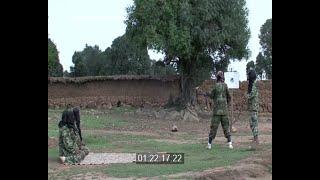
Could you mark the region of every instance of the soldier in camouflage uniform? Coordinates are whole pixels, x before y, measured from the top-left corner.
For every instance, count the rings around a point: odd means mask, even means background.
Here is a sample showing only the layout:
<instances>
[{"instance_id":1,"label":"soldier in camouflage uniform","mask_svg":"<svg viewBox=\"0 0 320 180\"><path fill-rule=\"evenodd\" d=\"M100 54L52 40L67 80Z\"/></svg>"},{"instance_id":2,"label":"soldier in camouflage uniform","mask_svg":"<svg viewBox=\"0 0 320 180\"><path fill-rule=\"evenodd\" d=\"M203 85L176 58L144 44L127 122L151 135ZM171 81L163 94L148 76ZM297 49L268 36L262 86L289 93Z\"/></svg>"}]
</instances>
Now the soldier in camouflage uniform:
<instances>
[{"instance_id":1,"label":"soldier in camouflage uniform","mask_svg":"<svg viewBox=\"0 0 320 180\"><path fill-rule=\"evenodd\" d=\"M211 93L206 93L206 95L213 99L214 108L213 111L213 116L211 122L208 144L207 148L211 150L211 145L213 140L215 139L218 127L221 121L221 123L224 134L227 139L228 143L228 147L231 149L233 148L232 144L230 130L229 130L228 109L228 105L230 101L230 95L228 89L228 87L226 83L224 83L224 76L222 71L219 71L216 76L217 80L217 82L214 87Z\"/></svg>"},{"instance_id":2,"label":"soldier in camouflage uniform","mask_svg":"<svg viewBox=\"0 0 320 180\"><path fill-rule=\"evenodd\" d=\"M248 110L250 113L250 127L252 131L254 139L253 138L253 143L257 144L255 145L259 144L258 135L258 112L259 108L258 95L259 97L258 90L256 84L256 74L254 70L252 69L251 69L248 74L248 79L249 83L248 84L248 95L247 93L248 101Z\"/></svg>"},{"instance_id":3,"label":"soldier in camouflage uniform","mask_svg":"<svg viewBox=\"0 0 320 180\"><path fill-rule=\"evenodd\" d=\"M89 152L88 148L84 146L84 145L81 141L80 137L79 132L76 125L75 124L75 118L73 109L69 104L67 108L63 113L62 115L62 119L59 123L59 152L60 160L64 163L72 164L79 163L82 161Z\"/></svg>"}]
</instances>

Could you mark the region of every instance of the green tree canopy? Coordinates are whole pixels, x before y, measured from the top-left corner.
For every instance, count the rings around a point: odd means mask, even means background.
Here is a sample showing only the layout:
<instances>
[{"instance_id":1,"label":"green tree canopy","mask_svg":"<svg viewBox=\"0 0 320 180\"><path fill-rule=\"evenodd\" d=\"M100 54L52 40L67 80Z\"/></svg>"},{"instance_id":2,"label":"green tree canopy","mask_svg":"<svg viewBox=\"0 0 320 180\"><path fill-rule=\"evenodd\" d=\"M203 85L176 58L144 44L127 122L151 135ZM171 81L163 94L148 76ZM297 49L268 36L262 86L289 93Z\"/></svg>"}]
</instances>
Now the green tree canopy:
<instances>
[{"instance_id":1,"label":"green tree canopy","mask_svg":"<svg viewBox=\"0 0 320 180\"><path fill-rule=\"evenodd\" d=\"M112 45L102 52L97 45L92 47L87 45L85 47L81 52L75 52L72 58L72 61L75 65L69 68L72 76L90 76L113 75L123 75L127 74L136 75L141 75L150 74L151 62L148 54L147 47L142 45L135 41L133 37L125 35L120 36L113 40Z\"/></svg>"},{"instance_id":2,"label":"green tree canopy","mask_svg":"<svg viewBox=\"0 0 320 180\"><path fill-rule=\"evenodd\" d=\"M81 52L75 52L73 56L72 57L72 61L74 64L74 66L70 67L70 72L71 76L78 77L84 76L88 76L89 72L88 74L88 69L85 63L84 62Z\"/></svg>"},{"instance_id":3,"label":"green tree canopy","mask_svg":"<svg viewBox=\"0 0 320 180\"><path fill-rule=\"evenodd\" d=\"M245 0L173 0L169 1L161 0L134 0L134 5L127 9L128 15L126 22L128 31L141 35L140 40L142 44L146 44L149 48L154 49L165 54L165 63L168 64L173 62L176 63L178 72L181 76L182 102L185 104L189 103L193 104L194 91L194 87L201 83L204 79L210 77L210 72L214 72L218 69L226 69L231 59L238 59L247 58L249 51L247 47L250 34L247 21L248 11L245 5Z\"/></svg>"},{"instance_id":4,"label":"green tree canopy","mask_svg":"<svg viewBox=\"0 0 320 180\"><path fill-rule=\"evenodd\" d=\"M148 54L147 47L139 44L139 42L134 41L135 39L125 34L117 38L112 42L111 48L107 48L105 52L106 57L108 62L105 65L106 74L112 75L123 74L142 75L149 74L150 70L150 59Z\"/></svg>"},{"instance_id":5,"label":"green tree canopy","mask_svg":"<svg viewBox=\"0 0 320 180\"><path fill-rule=\"evenodd\" d=\"M168 65L164 63L164 62L160 60L156 61L155 60L151 60L151 70L150 74L153 75L165 76L166 75L176 75L176 70L173 65L174 64L168 64Z\"/></svg>"},{"instance_id":6,"label":"green tree canopy","mask_svg":"<svg viewBox=\"0 0 320 180\"><path fill-rule=\"evenodd\" d=\"M262 52L259 53L256 59L256 64L257 72L260 76L261 77L264 70L268 79L272 79L272 19L269 19L261 26L260 31L259 37L260 41L260 44L262 48Z\"/></svg>"},{"instance_id":7,"label":"green tree canopy","mask_svg":"<svg viewBox=\"0 0 320 180\"><path fill-rule=\"evenodd\" d=\"M48 39L48 77L62 77L63 75L63 68L59 61L58 51L55 44L53 42L49 37Z\"/></svg>"}]
</instances>

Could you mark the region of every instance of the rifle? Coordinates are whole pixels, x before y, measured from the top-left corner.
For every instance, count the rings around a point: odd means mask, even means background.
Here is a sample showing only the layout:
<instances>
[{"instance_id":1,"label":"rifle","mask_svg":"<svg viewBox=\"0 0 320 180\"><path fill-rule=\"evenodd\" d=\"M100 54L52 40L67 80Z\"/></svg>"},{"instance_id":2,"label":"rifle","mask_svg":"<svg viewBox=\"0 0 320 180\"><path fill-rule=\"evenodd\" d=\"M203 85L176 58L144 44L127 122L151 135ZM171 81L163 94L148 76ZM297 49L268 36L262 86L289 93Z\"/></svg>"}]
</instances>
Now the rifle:
<instances>
[{"instance_id":1,"label":"rifle","mask_svg":"<svg viewBox=\"0 0 320 180\"><path fill-rule=\"evenodd\" d=\"M77 128L80 138L81 142L82 140L82 138L80 126L80 115L79 110L77 107L73 109L74 117L75 115L75 120Z\"/></svg>"},{"instance_id":2,"label":"rifle","mask_svg":"<svg viewBox=\"0 0 320 180\"><path fill-rule=\"evenodd\" d=\"M210 97L211 93L206 93L208 92L204 93L197 93L197 95L204 95L202 96Z\"/></svg>"}]
</instances>

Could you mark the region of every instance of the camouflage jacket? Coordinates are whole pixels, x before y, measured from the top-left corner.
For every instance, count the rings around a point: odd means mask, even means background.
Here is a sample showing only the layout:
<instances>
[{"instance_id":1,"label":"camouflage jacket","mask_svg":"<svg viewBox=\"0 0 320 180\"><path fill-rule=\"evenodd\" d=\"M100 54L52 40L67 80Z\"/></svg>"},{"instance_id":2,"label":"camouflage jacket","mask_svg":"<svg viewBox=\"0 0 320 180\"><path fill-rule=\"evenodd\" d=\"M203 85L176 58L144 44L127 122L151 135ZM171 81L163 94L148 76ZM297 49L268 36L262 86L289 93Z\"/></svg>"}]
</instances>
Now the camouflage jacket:
<instances>
[{"instance_id":1,"label":"camouflage jacket","mask_svg":"<svg viewBox=\"0 0 320 180\"><path fill-rule=\"evenodd\" d=\"M253 83L251 94L250 92L248 95L248 110L250 111L254 111L258 112L259 108L259 103L258 98L259 94L258 91L256 84L256 82Z\"/></svg>"},{"instance_id":2,"label":"camouflage jacket","mask_svg":"<svg viewBox=\"0 0 320 180\"><path fill-rule=\"evenodd\" d=\"M220 83L216 83L210 95L210 98L213 99L214 108L213 113L213 115L227 115L228 113L228 105L230 101L230 97L231 99L229 92L227 85L227 84L218 82Z\"/></svg>"},{"instance_id":3,"label":"camouflage jacket","mask_svg":"<svg viewBox=\"0 0 320 180\"><path fill-rule=\"evenodd\" d=\"M68 126L64 126L60 128L59 129L59 155L67 157L67 156L71 156L78 153L80 149L81 145L81 143L79 135L71 128L66 127Z\"/></svg>"}]
</instances>

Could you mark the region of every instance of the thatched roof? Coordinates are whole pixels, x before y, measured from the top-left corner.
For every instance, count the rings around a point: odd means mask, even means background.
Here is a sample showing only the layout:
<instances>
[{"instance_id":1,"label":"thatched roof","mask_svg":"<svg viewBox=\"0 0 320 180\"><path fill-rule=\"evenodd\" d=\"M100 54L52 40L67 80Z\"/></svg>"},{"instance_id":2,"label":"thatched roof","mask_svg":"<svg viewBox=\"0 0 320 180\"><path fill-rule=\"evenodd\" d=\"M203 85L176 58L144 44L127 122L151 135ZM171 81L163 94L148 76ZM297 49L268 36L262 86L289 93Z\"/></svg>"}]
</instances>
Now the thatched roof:
<instances>
[{"instance_id":1,"label":"thatched roof","mask_svg":"<svg viewBox=\"0 0 320 180\"><path fill-rule=\"evenodd\" d=\"M142 75L117 75L113 76L96 76L76 77L48 77L48 83L83 83L95 81L99 81L116 80L150 80L169 81L174 81L179 79L179 76L160 76Z\"/></svg>"}]
</instances>

